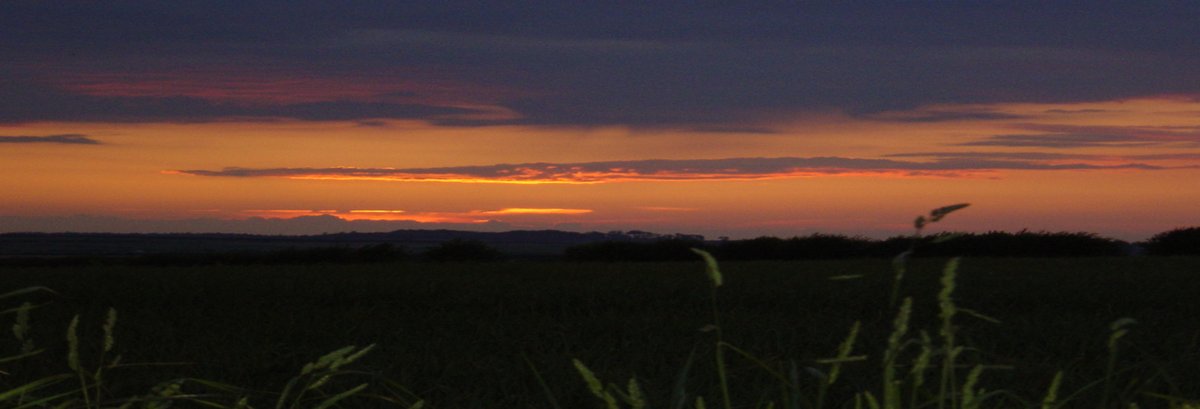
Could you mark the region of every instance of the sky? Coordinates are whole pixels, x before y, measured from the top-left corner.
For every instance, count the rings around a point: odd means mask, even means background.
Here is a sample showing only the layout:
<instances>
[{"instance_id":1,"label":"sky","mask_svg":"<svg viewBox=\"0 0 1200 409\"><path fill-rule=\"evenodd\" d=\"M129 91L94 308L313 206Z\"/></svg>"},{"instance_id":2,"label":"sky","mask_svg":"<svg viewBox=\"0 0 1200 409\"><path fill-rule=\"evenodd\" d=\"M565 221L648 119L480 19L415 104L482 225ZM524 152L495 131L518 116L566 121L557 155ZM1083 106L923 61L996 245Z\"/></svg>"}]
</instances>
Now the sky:
<instances>
[{"instance_id":1,"label":"sky","mask_svg":"<svg viewBox=\"0 0 1200 409\"><path fill-rule=\"evenodd\" d=\"M1133 241L1200 221L1200 2L858 2L782 4L639 2L618 6L610 2L180 1L10 1L0 6L0 232L41 231L316 233L405 229L647 231L741 238L825 233L884 237L911 232L913 217L939 206L969 202L972 206L938 223L938 229L964 231L1084 231Z\"/></svg>"}]
</instances>

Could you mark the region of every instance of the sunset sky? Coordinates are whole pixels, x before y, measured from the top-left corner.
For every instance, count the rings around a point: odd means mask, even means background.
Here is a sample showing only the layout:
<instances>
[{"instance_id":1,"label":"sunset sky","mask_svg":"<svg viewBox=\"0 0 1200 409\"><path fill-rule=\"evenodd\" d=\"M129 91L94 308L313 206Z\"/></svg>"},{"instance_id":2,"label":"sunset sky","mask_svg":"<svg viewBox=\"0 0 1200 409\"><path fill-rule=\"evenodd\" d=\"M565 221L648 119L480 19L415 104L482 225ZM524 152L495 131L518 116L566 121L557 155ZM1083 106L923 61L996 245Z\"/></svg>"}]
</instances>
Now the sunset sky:
<instances>
[{"instance_id":1,"label":"sunset sky","mask_svg":"<svg viewBox=\"0 0 1200 409\"><path fill-rule=\"evenodd\" d=\"M1135 241L1172 228L1200 225L1200 2L892 2L768 6L643 3L622 7L583 2L53 1L0 2L0 231L58 231L306 233L433 228L477 230L558 229L577 231L641 230L736 237L804 235L819 232L881 237L910 232L913 217L941 205L968 202L973 205L939 223L939 230L1084 231Z\"/></svg>"}]
</instances>

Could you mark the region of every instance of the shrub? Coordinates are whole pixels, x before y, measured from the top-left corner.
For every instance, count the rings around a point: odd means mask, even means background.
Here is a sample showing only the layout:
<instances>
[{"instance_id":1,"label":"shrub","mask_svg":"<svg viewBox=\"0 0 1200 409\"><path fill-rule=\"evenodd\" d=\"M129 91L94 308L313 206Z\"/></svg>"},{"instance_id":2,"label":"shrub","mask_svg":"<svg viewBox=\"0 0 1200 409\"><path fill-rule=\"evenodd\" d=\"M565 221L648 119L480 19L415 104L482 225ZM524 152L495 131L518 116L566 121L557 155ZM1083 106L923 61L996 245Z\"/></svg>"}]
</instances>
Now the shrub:
<instances>
[{"instance_id":1,"label":"shrub","mask_svg":"<svg viewBox=\"0 0 1200 409\"><path fill-rule=\"evenodd\" d=\"M773 237L762 237L746 240L727 241L722 243L716 252L720 258L730 260L787 260L810 259L835 259L868 256L868 250L873 242L865 238L823 234L813 234L808 236L797 236L786 240Z\"/></svg>"},{"instance_id":2,"label":"shrub","mask_svg":"<svg viewBox=\"0 0 1200 409\"><path fill-rule=\"evenodd\" d=\"M921 255L934 256L1008 257L1078 257L1119 256L1125 254L1125 244L1117 240L1101 237L1092 233L1078 232L1034 232L1022 231L1015 233L992 231L981 234L965 234L947 242L927 245L922 248Z\"/></svg>"},{"instance_id":3,"label":"shrub","mask_svg":"<svg viewBox=\"0 0 1200 409\"><path fill-rule=\"evenodd\" d=\"M1144 245L1148 254L1155 255L1200 255L1200 227L1191 227L1189 228L1180 228L1157 234L1150 238Z\"/></svg>"}]
</instances>

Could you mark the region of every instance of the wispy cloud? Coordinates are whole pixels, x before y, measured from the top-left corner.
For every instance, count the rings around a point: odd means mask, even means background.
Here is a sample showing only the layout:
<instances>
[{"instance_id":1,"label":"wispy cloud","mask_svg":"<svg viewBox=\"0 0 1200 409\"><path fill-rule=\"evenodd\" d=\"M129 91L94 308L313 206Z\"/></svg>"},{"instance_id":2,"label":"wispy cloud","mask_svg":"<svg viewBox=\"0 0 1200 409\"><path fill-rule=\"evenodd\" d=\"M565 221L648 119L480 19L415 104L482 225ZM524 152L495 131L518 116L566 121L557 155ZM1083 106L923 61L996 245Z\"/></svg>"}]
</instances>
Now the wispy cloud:
<instances>
[{"instance_id":1,"label":"wispy cloud","mask_svg":"<svg viewBox=\"0 0 1200 409\"><path fill-rule=\"evenodd\" d=\"M884 156L899 158L924 158L942 161L964 161L968 160L1003 161L1035 161L1045 163L1058 163L1064 161L1080 161L1093 164L1100 163L1107 164L1129 162L1170 162L1174 165L1161 165L1162 168L1194 167L1200 160L1200 152L1186 152L1151 154L1092 154L1048 152L1011 152L977 151L960 152L944 151L934 152L914 152L890 154Z\"/></svg>"},{"instance_id":2,"label":"wispy cloud","mask_svg":"<svg viewBox=\"0 0 1200 409\"><path fill-rule=\"evenodd\" d=\"M103 3L5 2L0 18L6 61L0 81L25 82L50 69L79 72L85 81L51 72L58 93L0 92L0 119L15 122L46 120L123 122L260 116L266 113L315 120L326 117L291 105L415 94L421 101L363 111L350 106L328 115L350 119L440 119L430 108L457 106L424 99L452 87L451 95L475 104L502 106L522 116L473 120L479 122L590 126L754 125L763 113L817 111L876 112L939 104L966 103L1096 101L1138 96L1200 92L1194 7L1185 1L1173 6L1133 2L1094 7L1032 6L1027 13L1008 13L1002 4L945 5L938 3L817 6L801 3L772 6L695 8L667 2L639 2L631 8L540 1L516 14L505 3L446 1L415 7L392 7L389 2L369 2L359 7L334 10L315 0L288 1L287 12L262 12L254 2L238 2L227 7L189 7L187 13L169 13L156 2L132 2L116 9ZM201 104L192 100L272 102L270 109L234 104ZM141 66L181 76L128 75ZM954 120L943 115L907 118L918 121ZM487 89L522 90L522 95L493 94ZM1154 30L1144 30L1129 21L1153 22ZM273 71L266 77L252 75L254 71Z\"/></svg>"},{"instance_id":3,"label":"wispy cloud","mask_svg":"<svg viewBox=\"0 0 1200 409\"><path fill-rule=\"evenodd\" d=\"M1138 147L1159 144L1159 142L1148 141L1126 135L1106 134L1060 133L1058 134L1021 134L995 135L982 140L967 142L959 145L967 146L1033 147L1048 148L1116 147Z\"/></svg>"},{"instance_id":4,"label":"wispy cloud","mask_svg":"<svg viewBox=\"0 0 1200 409\"><path fill-rule=\"evenodd\" d=\"M695 181L767 179L843 175L900 176L953 176L968 172L1006 170L1158 169L1157 167L1138 163L1108 164L1101 165L1084 163L1046 163L1039 160L1010 158L1004 160L952 158L918 161L832 157L777 157L773 158L738 158L683 160L645 160L573 163L533 163L431 168L360 168L348 167L326 168L228 168L220 170L176 170L169 173L214 177L265 177L326 180L370 180L387 181L534 184L558 183L573 184L644 181Z\"/></svg>"},{"instance_id":5,"label":"wispy cloud","mask_svg":"<svg viewBox=\"0 0 1200 409\"><path fill-rule=\"evenodd\" d=\"M640 206L636 209L654 212L695 212L700 210L699 208L685 207L659 206Z\"/></svg>"},{"instance_id":6,"label":"wispy cloud","mask_svg":"<svg viewBox=\"0 0 1200 409\"><path fill-rule=\"evenodd\" d=\"M575 215L592 213L592 210L588 209L545 208L504 208L504 209L489 211L483 211L479 214L498 215Z\"/></svg>"},{"instance_id":7,"label":"wispy cloud","mask_svg":"<svg viewBox=\"0 0 1200 409\"><path fill-rule=\"evenodd\" d=\"M907 158L933 158L941 160L951 159L994 160L1043 161L1050 160L1092 160L1099 159L1098 155L1039 152L981 152L975 151L965 152L938 151L940 152L913 152L889 154L884 157Z\"/></svg>"},{"instance_id":8,"label":"wispy cloud","mask_svg":"<svg viewBox=\"0 0 1200 409\"><path fill-rule=\"evenodd\" d=\"M1175 143L1200 143L1200 127L1196 126L1087 126L1052 124L1020 124L1017 128L1044 133L1030 134L1011 134L995 135L979 140L958 144L963 146L1033 147L1044 148L1064 148L1113 147L1125 148L1130 147L1142 147Z\"/></svg>"},{"instance_id":9,"label":"wispy cloud","mask_svg":"<svg viewBox=\"0 0 1200 409\"><path fill-rule=\"evenodd\" d=\"M102 143L83 134L55 134L57 135L33 136L0 136L0 143L17 143L21 144L34 143L71 144L75 144L96 145Z\"/></svg>"},{"instance_id":10,"label":"wispy cloud","mask_svg":"<svg viewBox=\"0 0 1200 409\"><path fill-rule=\"evenodd\" d=\"M590 209L558 208L504 208L493 210L477 210L450 212L411 211L391 209L361 209L347 210L325 209L267 209L245 210L237 213L240 217L289 218L320 216L331 216L350 221L403 221L425 223L447 223L474 224L495 222L495 218L505 218L529 216L576 216L589 214L594 211Z\"/></svg>"},{"instance_id":11,"label":"wispy cloud","mask_svg":"<svg viewBox=\"0 0 1200 409\"><path fill-rule=\"evenodd\" d=\"M911 111L890 111L875 113L870 113L859 115L862 117L875 120L914 123L951 122L956 121L991 121L1021 119L1026 117L1015 113L984 111L958 111L915 110Z\"/></svg>"},{"instance_id":12,"label":"wispy cloud","mask_svg":"<svg viewBox=\"0 0 1200 409\"><path fill-rule=\"evenodd\" d=\"M454 222L422 221L410 219L380 219L354 218L330 214L293 212L272 214L261 217L230 219L202 218L161 220L145 219L134 219L105 216L34 217L0 216L0 232L67 232L140 233L229 233L310 235L314 234L348 232L387 232L404 229L440 229L482 231L512 231L516 226L495 220L483 222L470 221L458 223Z\"/></svg>"},{"instance_id":13,"label":"wispy cloud","mask_svg":"<svg viewBox=\"0 0 1200 409\"><path fill-rule=\"evenodd\" d=\"M1101 109L1049 109L1044 111L1044 113L1053 114L1069 115L1080 114L1089 114L1104 113L1115 112L1111 110Z\"/></svg>"}]
</instances>

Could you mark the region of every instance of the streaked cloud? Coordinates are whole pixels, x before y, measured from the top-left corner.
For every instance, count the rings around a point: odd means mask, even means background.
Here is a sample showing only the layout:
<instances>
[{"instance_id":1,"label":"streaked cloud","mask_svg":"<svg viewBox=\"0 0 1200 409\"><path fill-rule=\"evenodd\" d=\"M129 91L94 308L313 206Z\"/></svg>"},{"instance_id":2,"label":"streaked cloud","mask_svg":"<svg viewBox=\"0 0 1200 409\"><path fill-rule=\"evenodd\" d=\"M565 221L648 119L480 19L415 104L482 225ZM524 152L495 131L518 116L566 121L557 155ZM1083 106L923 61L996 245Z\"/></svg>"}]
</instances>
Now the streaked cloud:
<instances>
[{"instance_id":1,"label":"streaked cloud","mask_svg":"<svg viewBox=\"0 0 1200 409\"><path fill-rule=\"evenodd\" d=\"M484 108L403 101L377 100L346 100L338 99L318 101L257 103L251 104L235 101L213 100L189 96L123 96L78 94L36 85L19 85L0 83L0 94L17 96L0 99L0 123L21 123L42 121L135 123L144 122L206 122L233 119L259 118L264 119L285 118L318 121L351 120L380 118L397 119L419 119L431 121L465 119L481 117L489 118L496 115Z\"/></svg>"},{"instance_id":2,"label":"streaked cloud","mask_svg":"<svg viewBox=\"0 0 1200 409\"><path fill-rule=\"evenodd\" d=\"M981 111L949 111L927 110L912 110L908 111L891 111L865 114L859 116L869 119L887 121L915 123L951 122L958 121L992 121L1022 119L1024 115L1003 112Z\"/></svg>"},{"instance_id":3,"label":"streaked cloud","mask_svg":"<svg viewBox=\"0 0 1200 409\"><path fill-rule=\"evenodd\" d=\"M494 220L490 221L457 223L453 222L425 222L413 220L379 219L352 219L330 214L319 214L307 215L300 212L294 212L266 217L261 216L236 219L199 218L161 220L135 219L107 216L82 215L62 217L25 217L0 215L0 232L92 232L115 233L225 233L310 235L315 234L347 232L386 232L404 229L443 229L477 231L508 231L518 227L511 224Z\"/></svg>"},{"instance_id":4,"label":"streaked cloud","mask_svg":"<svg viewBox=\"0 0 1200 409\"><path fill-rule=\"evenodd\" d=\"M1015 128L1039 132L1041 133L995 135L978 140L956 144L963 146L1016 147L1053 148L1059 149L1104 147L1115 148L1134 148L1179 143L1190 144L1200 146L1200 126L1089 126L1058 124L1016 124Z\"/></svg>"},{"instance_id":5,"label":"streaked cloud","mask_svg":"<svg viewBox=\"0 0 1200 409\"><path fill-rule=\"evenodd\" d=\"M316 120L333 116L345 119L396 118L442 119L418 106L447 107L485 106L519 115L447 119L453 124L493 124L759 127L762 116L830 110L868 114L936 104L1093 101L1151 95L1200 93L1195 9L1185 4L1110 4L1105 7L1066 7L1055 4L1032 5L1016 13L1004 4L894 4L887 2L698 7L672 4L593 5L535 1L515 12L511 5L450 1L405 8L378 1L334 10L316 1L299 0L276 6L238 3L224 7L194 5L181 12L150 1L133 1L116 8L102 3L7 2L0 16L0 37L7 39L0 77L20 87L46 87L46 92L16 92L0 83L2 119L10 122L203 120L270 115ZM345 102L362 103L365 95L416 95L420 101L352 110ZM966 116L934 113L896 120L931 121L998 118L989 112ZM339 102L342 108L324 116L292 105ZM215 100L270 101L270 108L233 104L205 105ZM453 105L432 97L446 88L455 88ZM145 71L142 81L104 76ZM269 72L267 83L243 74L255 70ZM228 70L225 81L210 73ZM202 109L188 117L189 106Z\"/></svg>"},{"instance_id":6,"label":"streaked cloud","mask_svg":"<svg viewBox=\"0 0 1200 409\"><path fill-rule=\"evenodd\" d=\"M700 210L699 208L687 207L656 206L641 206L636 209L654 212L695 212Z\"/></svg>"},{"instance_id":7,"label":"streaked cloud","mask_svg":"<svg viewBox=\"0 0 1200 409\"><path fill-rule=\"evenodd\" d=\"M910 158L932 158L940 160L1004 160L1027 161L1059 161L1070 160L1091 162L1104 161L1110 162L1115 161L1200 161L1200 152L1186 152L1155 154L1096 154L1074 153L1040 152L1016 152L972 151L964 152L940 151L938 152L916 152L889 154L885 157Z\"/></svg>"},{"instance_id":8,"label":"streaked cloud","mask_svg":"<svg viewBox=\"0 0 1200 409\"><path fill-rule=\"evenodd\" d=\"M431 168L227 168L220 170L175 170L167 173L214 177L264 177L324 180L375 180L379 181L536 184L551 183L579 184L646 181L747 180L842 175L899 176L953 176L966 172L1009 170L1154 169L1158 167L1137 163L1108 164L1068 163L1046 163L1032 158L993 160L946 158L929 161L912 161L834 157L779 157L775 158L744 158L677 160L647 160L571 163L533 163Z\"/></svg>"},{"instance_id":9,"label":"streaked cloud","mask_svg":"<svg viewBox=\"0 0 1200 409\"><path fill-rule=\"evenodd\" d=\"M1141 147L1159 144L1160 142L1144 140L1140 138L1127 135L1107 134L1061 133L1053 134L1019 134L995 135L982 140L966 142L959 145L966 146L1032 147L1049 148L1117 147Z\"/></svg>"},{"instance_id":10,"label":"streaked cloud","mask_svg":"<svg viewBox=\"0 0 1200 409\"><path fill-rule=\"evenodd\" d=\"M575 215L593 213L591 209L575 209L553 208L505 208L499 210L479 212L482 214L497 215Z\"/></svg>"},{"instance_id":11,"label":"streaked cloud","mask_svg":"<svg viewBox=\"0 0 1200 409\"><path fill-rule=\"evenodd\" d=\"M236 217L283 218L287 219L301 217L330 216L349 221L401 221L423 223L481 224L495 222L497 218L533 216L573 216L584 215L594 212L590 209L542 208L504 208L493 210L476 210L456 212L411 211L394 209L359 209L347 210L325 209L259 209L238 211Z\"/></svg>"},{"instance_id":12,"label":"streaked cloud","mask_svg":"<svg viewBox=\"0 0 1200 409\"><path fill-rule=\"evenodd\" d=\"M101 142L82 134L55 134L57 135L33 136L27 136L23 135L13 136L4 136L0 135L0 143L16 143L20 144L35 143L68 144L73 144L94 145L101 144Z\"/></svg>"},{"instance_id":13,"label":"streaked cloud","mask_svg":"<svg viewBox=\"0 0 1200 409\"><path fill-rule=\"evenodd\" d=\"M885 157L908 158L934 158L943 160L950 159L969 159L1033 161L1060 160L1092 160L1099 159L1098 155L1039 152L982 152L976 151L962 152L941 151L943 152L914 152L889 154Z\"/></svg>"},{"instance_id":14,"label":"streaked cloud","mask_svg":"<svg viewBox=\"0 0 1200 409\"><path fill-rule=\"evenodd\" d=\"M1200 142L1200 125L1195 125L1193 120L1193 124L1187 125L1154 126L1140 125L1128 125L1124 126L1102 125L1045 124L1021 124L1016 127L1030 130L1073 135L1094 135L1098 138L1106 137L1115 140L1122 138L1133 140L1149 142ZM1178 115L1186 115L1196 119L1200 112L1174 113Z\"/></svg>"}]
</instances>

